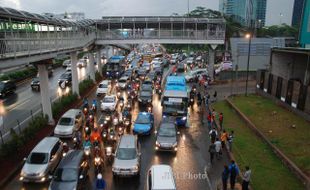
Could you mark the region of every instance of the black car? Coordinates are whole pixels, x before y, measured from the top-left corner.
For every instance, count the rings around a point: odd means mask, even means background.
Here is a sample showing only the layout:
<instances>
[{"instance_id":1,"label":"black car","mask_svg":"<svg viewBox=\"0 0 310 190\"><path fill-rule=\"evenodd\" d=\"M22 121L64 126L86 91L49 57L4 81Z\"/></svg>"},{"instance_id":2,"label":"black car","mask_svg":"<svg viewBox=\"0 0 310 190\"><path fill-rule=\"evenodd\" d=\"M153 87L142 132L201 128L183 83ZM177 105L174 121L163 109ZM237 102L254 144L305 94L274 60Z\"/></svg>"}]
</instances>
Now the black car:
<instances>
[{"instance_id":1,"label":"black car","mask_svg":"<svg viewBox=\"0 0 310 190\"><path fill-rule=\"evenodd\" d=\"M0 97L2 97L2 98L8 95L9 94L14 93L16 89L16 85L11 81L7 80L8 81L0 81Z\"/></svg>"},{"instance_id":2,"label":"black car","mask_svg":"<svg viewBox=\"0 0 310 190\"><path fill-rule=\"evenodd\" d=\"M63 74L62 74L58 80L58 83L61 88L64 88L68 86L71 86L72 80L72 74L68 72L67 72Z\"/></svg>"},{"instance_id":3,"label":"black car","mask_svg":"<svg viewBox=\"0 0 310 190\"><path fill-rule=\"evenodd\" d=\"M177 67L177 71L180 72L184 72L185 70L185 66L183 62L182 62L178 64Z\"/></svg>"},{"instance_id":4,"label":"black car","mask_svg":"<svg viewBox=\"0 0 310 190\"><path fill-rule=\"evenodd\" d=\"M139 94L138 100L140 104L151 104L152 102L152 88L143 88L143 85Z\"/></svg>"},{"instance_id":5,"label":"black car","mask_svg":"<svg viewBox=\"0 0 310 190\"><path fill-rule=\"evenodd\" d=\"M40 82L38 77L36 77L32 79L31 84L31 89L33 90L40 91Z\"/></svg>"}]
</instances>

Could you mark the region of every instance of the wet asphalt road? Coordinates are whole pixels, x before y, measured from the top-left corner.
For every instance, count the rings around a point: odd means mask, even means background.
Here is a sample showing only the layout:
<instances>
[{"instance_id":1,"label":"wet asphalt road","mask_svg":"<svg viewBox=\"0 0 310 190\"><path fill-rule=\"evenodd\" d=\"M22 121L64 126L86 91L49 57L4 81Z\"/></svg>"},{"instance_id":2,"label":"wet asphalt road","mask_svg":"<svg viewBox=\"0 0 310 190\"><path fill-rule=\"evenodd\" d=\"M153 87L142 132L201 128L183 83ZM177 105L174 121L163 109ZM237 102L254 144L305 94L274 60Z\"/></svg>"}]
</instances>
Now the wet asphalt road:
<instances>
[{"instance_id":1,"label":"wet asphalt road","mask_svg":"<svg viewBox=\"0 0 310 190\"><path fill-rule=\"evenodd\" d=\"M141 172L139 178L125 178L113 179L111 165L107 165L104 169L103 176L106 181L108 186L107 189L116 190L140 190L145 189L146 175L149 168L154 164L167 164L172 167L175 177L177 188L180 190L187 190L191 189L196 190L206 190L210 189L210 183L213 190L220 179L223 164L227 162L226 155L221 159L217 161L212 165L210 164L208 150L209 143L208 130L206 124L202 124L202 116L201 112L198 112L199 109L196 104L193 109L189 108L190 114L190 119L189 128L179 128L180 133L178 140L178 151L176 154L167 152L155 152L155 134L153 133L149 136L140 136L139 140L141 144L141 149L142 153L141 158ZM5 188L5 190L23 190L34 189L47 190L49 183L39 184L23 184L18 180L19 176L18 173L14 178ZM157 127L161 119L162 113L162 109L160 103L160 99L157 95L153 95L153 111L155 119L155 127ZM93 168L91 168L85 189L94 189L95 177ZM137 102L132 112L133 116L133 122L140 109ZM97 98L94 91L88 99ZM101 117L101 113L97 111L97 118Z\"/></svg>"}]
</instances>

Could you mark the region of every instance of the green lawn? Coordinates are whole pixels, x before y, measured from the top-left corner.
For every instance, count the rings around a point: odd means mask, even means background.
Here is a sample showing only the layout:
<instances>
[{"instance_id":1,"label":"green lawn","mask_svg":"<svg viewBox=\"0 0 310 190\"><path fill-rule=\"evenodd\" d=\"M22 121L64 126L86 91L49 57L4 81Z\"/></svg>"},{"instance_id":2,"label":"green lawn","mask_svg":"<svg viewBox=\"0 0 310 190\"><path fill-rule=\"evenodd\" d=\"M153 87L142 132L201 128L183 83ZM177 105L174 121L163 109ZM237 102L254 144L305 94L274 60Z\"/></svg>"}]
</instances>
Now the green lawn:
<instances>
[{"instance_id":1,"label":"green lawn","mask_svg":"<svg viewBox=\"0 0 310 190\"><path fill-rule=\"evenodd\" d=\"M252 177L251 186L256 190L267 190L271 189L276 190L295 190L304 189L304 187L300 181L289 171L287 167L282 164L282 163L267 145L253 133L230 107L226 103L222 101L215 104L214 107L217 112L223 112L224 116L224 127L229 131L234 130L235 136L233 146L233 152L237 162L239 164L240 168L244 170L245 165L249 165L252 171Z\"/></svg>"},{"instance_id":2,"label":"green lawn","mask_svg":"<svg viewBox=\"0 0 310 190\"><path fill-rule=\"evenodd\" d=\"M234 104L255 124L257 128L267 136L272 143L276 146L286 155L302 170L310 177L310 123L298 116L281 107L277 106L273 101L256 95L252 95L247 97L243 96L235 97L231 99ZM295 128L291 126L295 125Z\"/></svg>"}]
</instances>

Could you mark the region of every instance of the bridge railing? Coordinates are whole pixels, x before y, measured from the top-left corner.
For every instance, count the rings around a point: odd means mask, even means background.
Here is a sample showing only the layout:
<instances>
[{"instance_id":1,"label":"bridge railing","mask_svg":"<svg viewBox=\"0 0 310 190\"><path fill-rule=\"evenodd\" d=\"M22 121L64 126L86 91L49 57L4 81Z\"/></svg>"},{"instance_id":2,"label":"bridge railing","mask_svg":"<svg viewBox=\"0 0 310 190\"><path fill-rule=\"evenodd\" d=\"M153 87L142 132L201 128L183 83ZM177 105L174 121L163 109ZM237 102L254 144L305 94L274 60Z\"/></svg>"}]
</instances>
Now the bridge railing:
<instances>
[{"instance_id":1,"label":"bridge railing","mask_svg":"<svg viewBox=\"0 0 310 190\"><path fill-rule=\"evenodd\" d=\"M225 38L225 31L217 30L212 31L208 30L164 30L152 29L136 30L136 31L129 29L125 30L113 30L101 31L97 31L97 39L106 40L116 40L137 39L181 39L202 40L224 40Z\"/></svg>"},{"instance_id":2,"label":"bridge railing","mask_svg":"<svg viewBox=\"0 0 310 190\"><path fill-rule=\"evenodd\" d=\"M20 56L28 56L35 54L39 54L56 51L60 51L70 49L79 48L83 47L95 39L95 32L90 33L80 32L71 32L63 31L61 32L55 32L49 33L45 32L23 33L15 33L11 34L7 33L4 38L0 38L0 58L8 58Z\"/></svg>"}]
</instances>

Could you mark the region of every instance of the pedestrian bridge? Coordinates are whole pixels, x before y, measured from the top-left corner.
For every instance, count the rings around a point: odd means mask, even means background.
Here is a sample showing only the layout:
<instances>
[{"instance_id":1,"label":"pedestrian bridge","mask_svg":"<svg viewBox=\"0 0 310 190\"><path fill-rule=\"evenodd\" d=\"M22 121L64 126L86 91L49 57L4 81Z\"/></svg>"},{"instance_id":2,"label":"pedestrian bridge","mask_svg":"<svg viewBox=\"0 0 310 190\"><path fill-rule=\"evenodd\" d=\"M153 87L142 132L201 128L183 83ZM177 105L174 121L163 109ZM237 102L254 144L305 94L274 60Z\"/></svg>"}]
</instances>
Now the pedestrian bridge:
<instances>
[{"instance_id":1,"label":"pedestrian bridge","mask_svg":"<svg viewBox=\"0 0 310 190\"><path fill-rule=\"evenodd\" d=\"M97 20L89 19L78 21L73 21L58 19L24 11L8 8L0 7L0 68L12 67L25 62L32 62L54 58L59 54L80 51L88 51L94 49L95 46L114 45L121 47L128 47L127 44L155 43L170 44L213 44L215 45L224 44L225 34L225 20L222 18L197 18L175 17L103 17Z\"/></svg>"}]
</instances>

